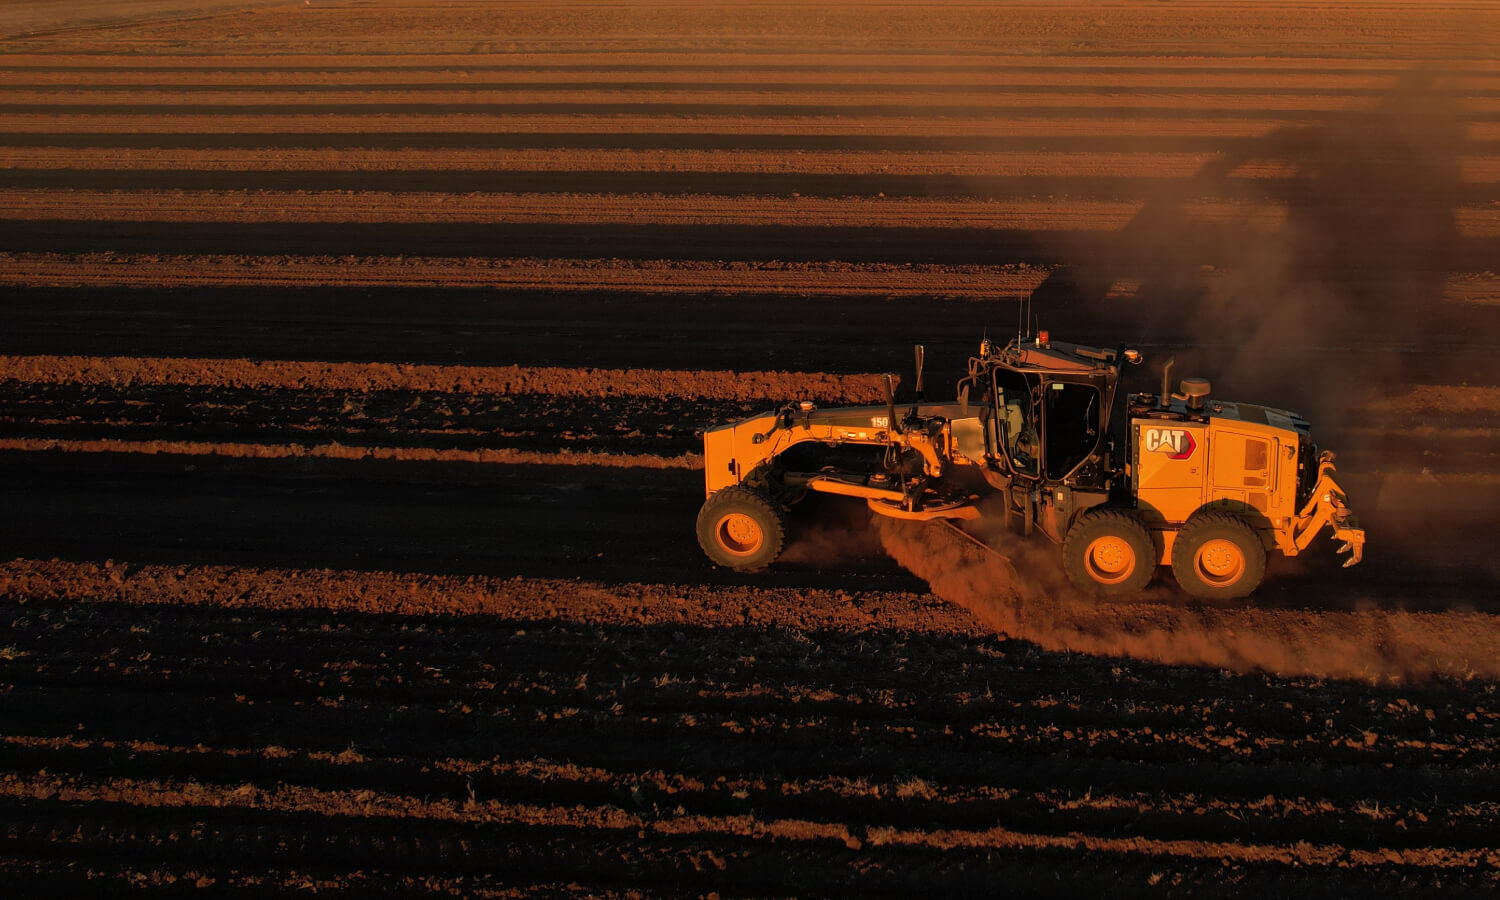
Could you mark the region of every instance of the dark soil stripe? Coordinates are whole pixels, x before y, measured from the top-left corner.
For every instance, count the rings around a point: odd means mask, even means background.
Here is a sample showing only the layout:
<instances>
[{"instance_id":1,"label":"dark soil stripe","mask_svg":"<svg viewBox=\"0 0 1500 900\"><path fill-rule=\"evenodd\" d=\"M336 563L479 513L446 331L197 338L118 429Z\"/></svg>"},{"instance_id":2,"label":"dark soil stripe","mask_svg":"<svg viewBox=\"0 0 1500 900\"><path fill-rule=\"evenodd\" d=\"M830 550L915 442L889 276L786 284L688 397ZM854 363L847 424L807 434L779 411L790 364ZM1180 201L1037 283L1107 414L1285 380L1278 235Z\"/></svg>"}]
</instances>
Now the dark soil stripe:
<instances>
[{"instance_id":1,"label":"dark soil stripe","mask_svg":"<svg viewBox=\"0 0 1500 900\"><path fill-rule=\"evenodd\" d=\"M903 119L938 116L960 119L1111 119L1126 115L1132 118L1257 121L1262 120L1322 123L1331 117L1351 115L1352 111L1332 110L1230 108L1200 106L1121 107L1097 106L1009 106L973 104L721 104L642 102L612 103L396 103L376 102L365 104L180 104L140 103L63 105L30 103L0 103L0 115L26 115L127 116L160 120L174 117L392 115L482 115L499 116L564 115L595 118L623 115L692 116L774 117ZM1465 110L1461 120L1471 122L1500 122L1500 112ZM1436 124L1446 124L1453 116L1448 109L1436 109L1430 114Z\"/></svg>"},{"instance_id":2,"label":"dark soil stripe","mask_svg":"<svg viewBox=\"0 0 1500 900\"><path fill-rule=\"evenodd\" d=\"M394 132L382 133L328 132L312 133L290 132L241 133L124 131L114 132L0 132L0 147L105 147L171 149L538 149L866 151L993 152L1192 153L1222 152L1242 155L1266 149L1267 138L1222 135L1180 136L1041 135L1037 136L872 134L866 132L842 134L782 134L595 132ZM1491 155L1500 152L1500 138L1450 141L1447 145L1453 155Z\"/></svg>"}]
</instances>

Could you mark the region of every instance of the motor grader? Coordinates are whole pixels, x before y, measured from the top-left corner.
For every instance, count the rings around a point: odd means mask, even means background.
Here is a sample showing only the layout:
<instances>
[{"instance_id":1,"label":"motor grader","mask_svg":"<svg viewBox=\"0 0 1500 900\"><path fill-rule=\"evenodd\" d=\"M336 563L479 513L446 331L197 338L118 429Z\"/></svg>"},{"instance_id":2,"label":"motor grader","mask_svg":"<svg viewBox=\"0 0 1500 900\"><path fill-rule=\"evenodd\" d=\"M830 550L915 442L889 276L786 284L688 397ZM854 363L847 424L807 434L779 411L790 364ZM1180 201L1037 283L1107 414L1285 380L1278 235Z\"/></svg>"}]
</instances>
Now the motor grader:
<instances>
[{"instance_id":1,"label":"motor grader","mask_svg":"<svg viewBox=\"0 0 1500 900\"><path fill-rule=\"evenodd\" d=\"M1038 531L1060 547L1062 562L1073 584L1095 595L1127 595L1143 590L1160 566L1168 566L1185 593L1205 600L1247 597L1262 581L1269 551L1297 556L1327 527L1352 566L1362 559L1364 536L1335 477L1332 453L1317 451L1306 419L1286 410L1216 399L1207 380L1187 377L1170 393L1171 361L1163 365L1160 393L1119 393L1122 367L1141 363L1141 353L1122 345L1112 350L1054 340L1042 332L1020 335L1002 347L984 339L959 384L956 402L925 404L922 389L923 349L916 347L915 401L898 416L894 376L885 376L885 405L822 409L805 400L703 432L706 500L697 518L698 541L714 563L749 571L772 564L785 546L788 510L813 493L859 498L878 515L955 526L983 517L1002 516L1006 528L1029 535Z\"/></svg>"}]
</instances>

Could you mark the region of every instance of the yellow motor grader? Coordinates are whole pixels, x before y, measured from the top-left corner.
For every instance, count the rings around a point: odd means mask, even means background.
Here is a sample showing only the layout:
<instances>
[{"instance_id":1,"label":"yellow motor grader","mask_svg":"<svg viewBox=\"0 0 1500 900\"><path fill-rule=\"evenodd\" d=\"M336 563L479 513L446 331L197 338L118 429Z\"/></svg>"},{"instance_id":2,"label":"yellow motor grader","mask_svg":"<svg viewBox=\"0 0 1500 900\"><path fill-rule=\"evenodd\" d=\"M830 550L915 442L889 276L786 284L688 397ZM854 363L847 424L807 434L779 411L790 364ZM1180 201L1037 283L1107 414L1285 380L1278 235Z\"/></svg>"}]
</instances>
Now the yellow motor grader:
<instances>
[{"instance_id":1,"label":"yellow motor grader","mask_svg":"<svg viewBox=\"0 0 1500 900\"><path fill-rule=\"evenodd\" d=\"M1352 565L1362 558L1364 536L1334 476L1333 455L1314 446L1308 422L1291 411L1213 398L1207 380L1185 377L1176 393L1169 393L1171 360L1163 366L1161 392L1117 394L1122 366L1141 363L1140 352L1053 341L1044 330L998 346L985 339L960 383L957 402L926 404L922 395L923 347L916 347L916 401L898 416L892 376L886 376L884 406L821 408L806 400L704 432L706 499L697 518L698 541L713 562L750 571L772 564L785 545L787 511L812 492L863 499L875 513L902 519L958 523L993 514L1019 533L1039 531L1061 547L1062 562L1073 583L1094 594L1127 595L1144 589L1160 565L1168 565L1185 593L1204 599L1244 598L1261 584L1270 550L1296 556L1327 526Z\"/></svg>"}]
</instances>

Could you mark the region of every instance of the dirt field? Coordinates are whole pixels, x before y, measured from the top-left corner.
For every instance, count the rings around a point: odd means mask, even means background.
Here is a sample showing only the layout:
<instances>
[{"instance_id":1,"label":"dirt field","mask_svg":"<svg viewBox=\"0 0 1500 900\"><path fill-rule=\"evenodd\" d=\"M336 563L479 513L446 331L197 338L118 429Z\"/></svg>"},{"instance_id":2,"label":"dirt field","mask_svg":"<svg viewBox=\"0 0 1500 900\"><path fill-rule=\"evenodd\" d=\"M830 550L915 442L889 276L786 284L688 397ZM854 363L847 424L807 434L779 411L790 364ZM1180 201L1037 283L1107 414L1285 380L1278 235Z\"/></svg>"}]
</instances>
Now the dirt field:
<instances>
[{"instance_id":1,"label":"dirt field","mask_svg":"<svg viewBox=\"0 0 1500 900\"><path fill-rule=\"evenodd\" d=\"M185 890L522 897L1049 896L1495 896L1500 881L1500 142L1500 2L853 2L548 2L113 0L0 6L0 881L9 897ZM831 501L800 517L785 561L755 576L712 568L692 537L703 477L696 430L788 399L868 403L924 342L931 385L951 383L982 336L1005 337L1025 296L1054 335L1111 346L1125 340L1224 393L1304 411L1333 450L1370 538L1366 563L1341 571L1330 547L1284 562L1248 603L1202 608L1161 584L1128 603L1085 600L1065 585L1052 547L1010 541L1017 577L932 529L883 523Z\"/></svg>"}]
</instances>

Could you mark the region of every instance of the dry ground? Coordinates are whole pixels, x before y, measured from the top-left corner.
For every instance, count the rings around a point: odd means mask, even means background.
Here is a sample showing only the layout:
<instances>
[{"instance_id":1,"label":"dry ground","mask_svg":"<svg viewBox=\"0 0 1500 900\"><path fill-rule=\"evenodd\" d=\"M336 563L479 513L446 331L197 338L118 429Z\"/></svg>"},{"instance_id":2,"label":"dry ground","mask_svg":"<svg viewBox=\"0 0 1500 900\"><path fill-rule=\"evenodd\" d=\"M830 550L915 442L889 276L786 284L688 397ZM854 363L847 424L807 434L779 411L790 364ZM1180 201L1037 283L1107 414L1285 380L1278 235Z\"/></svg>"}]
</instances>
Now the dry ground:
<instances>
[{"instance_id":1,"label":"dry ground","mask_svg":"<svg viewBox=\"0 0 1500 900\"><path fill-rule=\"evenodd\" d=\"M15 896L210 888L226 893L426 893L469 896L1322 896L1488 896L1499 890L1500 572L1493 550L1500 497L1500 2L952 2L243 2L131 0L111 3L10 3L0 14L0 722L0 872ZM1086 603L1059 582L1052 549L1015 544L1019 580L932 530L887 527L831 502L801 517L786 562L753 577L712 569L690 533L702 486L694 429L792 398L868 403L918 340L949 382L983 334L1005 335L1025 295L1054 334L1110 346L1124 339L1235 396L1304 410L1333 449L1370 534L1370 559L1343 572L1327 551L1280 565L1250 604L1201 609L1161 586L1129 603Z\"/></svg>"}]
</instances>

